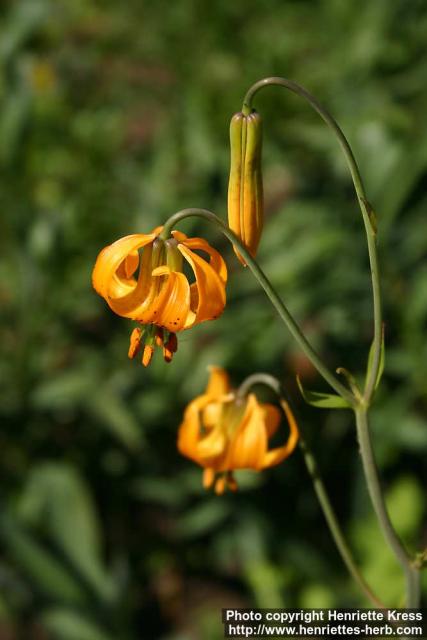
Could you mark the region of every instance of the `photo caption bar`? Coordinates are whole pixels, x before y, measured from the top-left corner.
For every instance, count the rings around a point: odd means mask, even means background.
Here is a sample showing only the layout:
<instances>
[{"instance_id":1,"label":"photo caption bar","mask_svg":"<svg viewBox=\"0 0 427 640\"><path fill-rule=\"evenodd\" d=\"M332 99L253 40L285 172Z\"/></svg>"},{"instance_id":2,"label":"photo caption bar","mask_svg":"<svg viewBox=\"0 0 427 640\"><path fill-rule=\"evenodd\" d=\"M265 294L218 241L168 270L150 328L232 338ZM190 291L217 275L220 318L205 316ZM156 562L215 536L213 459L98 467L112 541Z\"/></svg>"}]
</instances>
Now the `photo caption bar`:
<instances>
[{"instance_id":1,"label":"photo caption bar","mask_svg":"<svg viewBox=\"0 0 427 640\"><path fill-rule=\"evenodd\" d=\"M352 637L356 638L377 637L414 638L427 638L427 609L345 609L339 608L317 609L276 609L226 608L221 610L225 638L272 638L276 637L293 638L317 637L322 638Z\"/></svg>"}]
</instances>

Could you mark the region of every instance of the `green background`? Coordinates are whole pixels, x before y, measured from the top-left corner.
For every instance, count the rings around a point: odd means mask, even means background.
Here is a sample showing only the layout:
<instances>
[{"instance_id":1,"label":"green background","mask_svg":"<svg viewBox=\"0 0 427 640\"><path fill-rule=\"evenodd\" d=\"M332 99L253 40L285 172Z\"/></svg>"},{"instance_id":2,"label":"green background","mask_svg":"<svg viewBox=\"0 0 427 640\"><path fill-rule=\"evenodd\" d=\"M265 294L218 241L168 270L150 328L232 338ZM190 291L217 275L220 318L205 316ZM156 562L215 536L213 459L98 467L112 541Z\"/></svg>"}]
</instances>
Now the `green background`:
<instances>
[{"instance_id":1,"label":"green background","mask_svg":"<svg viewBox=\"0 0 427 640\"><path fill-rule=\"evenodd\" d=\"M305 607L369 605L351 581L333 545L298 451L280 466L260 474L240 473L240 492L218 497L201 489L201 470L176 452L176 434L185 405L204 390L209 363L227 367L236 386L254 370L274 373L286 384L320 464L334 504L366 578L388 605L402 604L403 586L398 566L379 533L363 482L352 417L349 411L319 411L303 405L294 380L297 371L309 389L327 390L309 362L301 355L250 274L241 268L229 245L212 229L193 219L179 226L186 233L203 235L226 257L229 268L228 303L223 317L181 334L178 354L170 366L157 353L149 370L126 357L132 323L113 314L91 288L91 271L99 249L125 234L149 231L183 206L204 206L225 217L228 170L228 124L250 84L265 76L284 75L303 84L333 112L352 144L379 220L379 245L386 325L386 372L372 412L373 438L393 520L411 551L425 547L427 324L426 210L427 140L427 3L421 0L364 0L354 3L337 0L157 1L5 0L0 26L1 308L0 416L1 496L0 531L0 636L6 640L22 637L37 640L216 640L222 637L220 610L222 606ZM280 88L268 88L254 100L265 122L264 159L266 222L258 260L331 369L341 366L362 373L372 334L370 283L362 223L341 151L322 121L301 100Z\"/></svg>"}]
</instances>

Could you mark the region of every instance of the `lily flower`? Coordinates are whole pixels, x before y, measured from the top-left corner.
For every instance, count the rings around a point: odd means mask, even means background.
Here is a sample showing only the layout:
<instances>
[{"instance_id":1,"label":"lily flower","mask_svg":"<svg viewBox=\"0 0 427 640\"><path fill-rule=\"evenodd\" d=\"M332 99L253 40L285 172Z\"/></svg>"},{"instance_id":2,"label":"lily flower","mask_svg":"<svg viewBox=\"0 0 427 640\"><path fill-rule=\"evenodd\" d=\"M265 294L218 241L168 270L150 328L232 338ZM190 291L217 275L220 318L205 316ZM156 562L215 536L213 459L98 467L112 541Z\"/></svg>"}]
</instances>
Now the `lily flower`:
<instances>
[{"instance_id":1,"label":"lily flower","mask_svg":"<svg viewBox=\"0 0 427 640\"><path fill-rule=\"evenodd\" d=\"M189 238L179 231L172 231L172 238L165 240L160 237L163 227L157 227L149 234L133 234L122 238L104 248L97 257L92 276L93 287L116 314L136 321L140 325L132 331L128 355L133 359L143 345L142 363L147 367L150 362L156 345L162 347L165 361L170 362L177 349L177 333L202 322L216 318L222 314L226 301L225 287L227 279L227 268L222 256L202 238ZM188 265L193 277L188 277L184 271L184 260Z\"/></svg>"},{"instance_id":2,"label":"lily flower","mask_svg":"<svg viewBox=\"0 0 427 640\"><path fill-rule=\"evenodd\" d=\"M216 494L222 494L226 488L235 491L238 486L232 472L237 469L251 469L257 471L279 464L293 452L299 437L298 426L287 402L282 403L290 431L287 441L281 446L269 449L269 440L277 431L282 418L281 412L273 405L259 402L253 393L242 399L231 388L227 372L220 367L212 367L209 382L204 394L197 397L187 406L178 433L178 451L204 468L203 484L206 489L214 486Z\"/></svg>"}]
</instances>

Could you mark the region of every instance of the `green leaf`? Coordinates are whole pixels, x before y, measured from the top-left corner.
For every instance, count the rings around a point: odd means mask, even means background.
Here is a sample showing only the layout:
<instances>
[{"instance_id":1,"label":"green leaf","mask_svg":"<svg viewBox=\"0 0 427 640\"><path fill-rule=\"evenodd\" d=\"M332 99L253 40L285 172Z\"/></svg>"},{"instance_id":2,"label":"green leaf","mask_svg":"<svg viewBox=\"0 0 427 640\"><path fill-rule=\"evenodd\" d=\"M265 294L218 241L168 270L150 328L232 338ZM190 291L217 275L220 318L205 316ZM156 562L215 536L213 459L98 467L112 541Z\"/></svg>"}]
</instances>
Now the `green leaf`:
<instances>
[{"instance_id":1,"label":"green leaf","mask_svg":"<svg viewBox=\"0 0 427 640\"><path fill-rule=\"evenodd\" d=\"M107 429L131 451L135 451L143 447L144 442L142 430L123 400L107 386L96 393L87 401L87 410L102 423L103 427Z\"/></svg>"},{"instance_id":2,"label":"green leaf","mask_svg":"<svg viewBox=\"0 0 427 640\"><path fill-rule=\"evenodd\" d=\"M113 640L112 636L108 634L92 621L88 620L80 614L74 612L69 610L57 608L47 611L41 617L44 626L59 640Z\"/></svg>"},{"instance_id":3,"label":"green leaf","mask_svg":"<svg viewBox=\"0 0 427 640\"><path fill-rule=\"evenodd\" d=\"M15 522L12 518L3 516L0 522L0 533L10 554L14 557L16 562L35 584L35 586L47 596L56 600L74 604L81 604L85 602L86 598L84 591L58 560L33 539L31 535Z\"/></svg>"},{"instance_id":4,"label":"green leaf","mask_svg":"<svg viewBox=\"0 0 427 640\"><path fill-rule=\"evenodd\" d=\"M304 389L298 375L297 377L297 383L304 400L309 404L316 407L321 408L334 409L351 408L351 406L343 397L333 394L328 394L326 393L309 391Z\"/></svg>"},{"instance_id":5,"label":"green leaf","mask_svg":"<svg viewBox=\"0 0 427 640\"><path fill-rule=\"evenodd\" d=\"M20 503L20 513L29 520L42 527L55 545L62 551L78 572L96 593L98 598L109 601L114 597L115 590L114 585L102 562L101 551L101 537L99 524L91 496L85 483L74 469L64 464L44 463L33 470Z\"/></svg>"},{"instance_id":6,"label":"green leaf","mask_svg":"<svg viewBox=\"0 0 427 640\"><path fill-rule=\"evenodd\" d=\"M205 500L189 510L186 514L182 516L177 527L178 532L181 536L190 538L204 535L213 530L226 518L230 515L230 507L229 503L214 498L210 500Z\"/></svg>"},{"instance_id":7,"label":"green leaf","mask_svg":"<svg viewBox=\"0 0 427 640\"><path fill-rule=\"evenodd\" d=\"M379 367L374 387L374 389L377 389L382 377L384 371L385 361L385 352L384 329L384 323L381 330L381 339L380 356ZM370 372L372 368L373 363L374 351L374 342L372 342L370 349L368 358L367 373L367 378L369 378Z\"/></svg>"}]
</instances>

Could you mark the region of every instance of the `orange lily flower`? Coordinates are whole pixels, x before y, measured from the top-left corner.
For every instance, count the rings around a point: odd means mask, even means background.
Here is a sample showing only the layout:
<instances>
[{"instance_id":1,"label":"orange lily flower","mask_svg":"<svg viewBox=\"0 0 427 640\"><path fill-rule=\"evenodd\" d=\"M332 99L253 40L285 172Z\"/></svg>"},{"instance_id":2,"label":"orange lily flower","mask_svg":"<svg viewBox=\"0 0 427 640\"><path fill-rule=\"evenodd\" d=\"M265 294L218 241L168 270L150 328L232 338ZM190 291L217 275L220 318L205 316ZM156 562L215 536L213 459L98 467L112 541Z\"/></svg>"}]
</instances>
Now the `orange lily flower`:
<instances>
[{"instance_id":1,"label":"orange lily flower","mask_svg":"<svg viewBox=\"0 0 427 640\"><path fill-rule=\"evenodd\" d=\"M103 249L98 256L92 274L93 286L97 293L104 298L112 310L118 315L135 320L141 325L132 331L128 356L135 357L144 341L142 362L146 366L150 363L155 345L162 346L165 362L170 362L177 349L177 333L204 321L216 318L222 313L226 302L225 286L227 279L227 268L222 256L202 238L189 238L179 231L172 231L172 238L165 240L160 237L163 227L157 227L149 234L135 234L124 237ZM194 276L194 282L190 282L184 271L184 260L189 264ZM195 251L201 251L209 257L203 257Z\"/></svg>"},{"instance_id":2,"label":"orange lily flower","mask_svg":"<svg viewBox=\"0 0 427 640\"><path fill-rule=\"evenodd\" d=\"M209 382L205 393L197 397L188 405L178 432L178 451L204 468L203 483L205 488L209 488L213 485L217 494L222 494L226 488L237 490L237 484L232 470L241 469L251 469L258 471L279 464L293 452L299 437L298 427L289 405L283 400L282 405L287 419L290 431L288 438L284 445L269 449L269 440L276 432L281 421L281 412L273 405L259 402L252 392L245 398L240 398L232 391L226 370L212 366Z\"/></svg>"}]
</instances>

